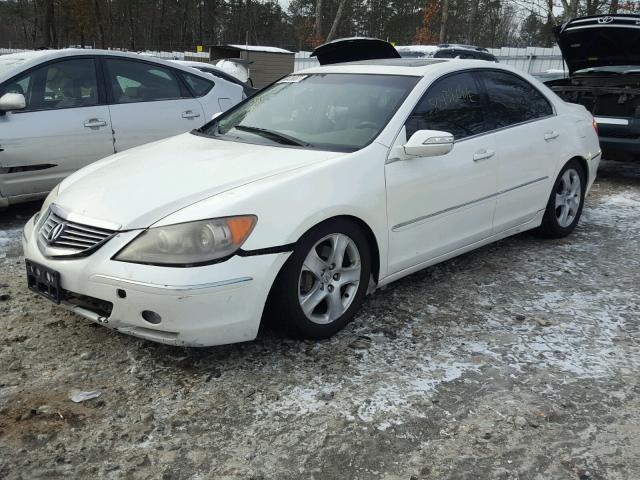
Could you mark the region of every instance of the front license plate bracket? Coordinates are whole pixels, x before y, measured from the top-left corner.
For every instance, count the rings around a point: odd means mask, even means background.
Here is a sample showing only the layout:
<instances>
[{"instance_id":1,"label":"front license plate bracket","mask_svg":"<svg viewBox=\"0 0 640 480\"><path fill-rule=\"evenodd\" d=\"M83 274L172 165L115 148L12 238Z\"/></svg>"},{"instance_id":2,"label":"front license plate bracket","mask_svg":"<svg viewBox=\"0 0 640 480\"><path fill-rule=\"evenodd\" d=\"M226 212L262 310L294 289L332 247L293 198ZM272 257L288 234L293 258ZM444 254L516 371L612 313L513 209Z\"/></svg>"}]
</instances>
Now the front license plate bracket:
<instances>
[{"instance_id":1,"label":"front license plate bracket","mask_svg":"<svg viewBox=\"0 0 640 480\"><path fill-rule=\"evenodd\" d=\"M60 285L60 276L59 272L30 261L26 259L26 268L28 287L30 290L52 301L59 305L62 297L62 291Z\"/></svg>"}]
</instances>

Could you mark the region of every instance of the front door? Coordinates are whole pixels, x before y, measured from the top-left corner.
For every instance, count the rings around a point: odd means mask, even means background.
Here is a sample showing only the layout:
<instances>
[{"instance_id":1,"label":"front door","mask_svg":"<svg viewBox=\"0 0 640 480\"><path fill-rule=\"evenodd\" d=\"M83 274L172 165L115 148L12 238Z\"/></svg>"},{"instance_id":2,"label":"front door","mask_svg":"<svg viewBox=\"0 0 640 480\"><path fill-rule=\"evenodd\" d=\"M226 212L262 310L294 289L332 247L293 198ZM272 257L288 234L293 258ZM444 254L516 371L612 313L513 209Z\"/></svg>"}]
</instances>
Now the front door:
<instances>
[{"instance_id":1,"label":"front door","mask_svg":"<svg viewBox=\"0 0 640 480\"><path fill-rule=\"evenodd\" d=\"M52 62L11 79L0 87L0 94L8 92L22 93L26 100L26 108L0 116L0 195L7 197L42 193L50 190L65 177L76 170L90 163L113 153L113 140L109 110L100 97L94 59L85 57Z\"/></svg>"},{"instance_id":2,"label":"front door","mask_svg":"<svg viewBox=\"0 0 640 480\"><path fill-rule=\"evenodd\" d=\"M405 125L405 132L401 132L385 168L389 233L389 273L395 273L436 258L491 236L492 218L495 208L496 178L495 136L488 132L479 86L471 72L464 72L447 76L434 82L415 108ZM393 154L416 130L438 130L454 134L455 143L451 152L445 155L425 158L396 159Z\"/></svg>"},{"instance_id":3,"label":"front door","mask_svg":"<svg viewBox=\"0 0 640 480\"><path fill-rule=\"evenodd\" d=\"M109 57L105 62L105 71L112 98L110 108L114 131L116 151L120 152L129 148L189 131L202 125L207 122L201 105L197 99L193 98L171 69L154 63Z\"/></svg>"}]
</instances>

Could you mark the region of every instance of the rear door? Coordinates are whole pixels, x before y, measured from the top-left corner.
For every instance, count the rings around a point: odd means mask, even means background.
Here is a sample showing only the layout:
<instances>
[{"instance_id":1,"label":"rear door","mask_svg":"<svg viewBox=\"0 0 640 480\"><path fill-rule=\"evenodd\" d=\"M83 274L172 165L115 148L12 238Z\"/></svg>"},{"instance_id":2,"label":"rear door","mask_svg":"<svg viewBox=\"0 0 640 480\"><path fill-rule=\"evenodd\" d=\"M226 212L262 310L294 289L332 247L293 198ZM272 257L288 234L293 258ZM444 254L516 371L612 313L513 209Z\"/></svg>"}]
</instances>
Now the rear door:
<instances>
[{"instance_id":1,"label":"rear door","mask_svg":"<svg viewBox=\"0 0 640 480\"><path fill-rule=\"evenodd\" d=\"M176 74L175 70L156 63L123 58L110 57L103 59L106 82L110 96L110 103L109 107L113 126L116 151L122 151L129 148L189 131L200 126L206 122L204 111L198 100L193 97L187 86Z\"/></svg>"},{"instance_id":2,"label":"rear door","mask_svg":"<svg viewBox=\"0 0 640 480\"><path fill-rule=\"evenodd\" d=\"M0 194L7 197L47 192L73 171L114 152L109 111L102 86L98 81L95 58L89 57L69 57L47 63L6 81L0 88L0 93L13 92L25 94L26 108L0 116Z\"/></svg>"},{"instance_id":3,"label":"rear door","mask_svg":"<svg viewBox=\"0 0 640 480\"><path fill-rule=\"evenodd\" d=\"M488 107L495 131L497 158L497 183L498 193L494 223L494 232L498 233L533 220L537 213L545 208L560 150L557 145L563 141L564 128L546 97L531 84L520 76L509 72L494 70L484 70L477 73L486 90Z\"/></svg>"}]
</instances>

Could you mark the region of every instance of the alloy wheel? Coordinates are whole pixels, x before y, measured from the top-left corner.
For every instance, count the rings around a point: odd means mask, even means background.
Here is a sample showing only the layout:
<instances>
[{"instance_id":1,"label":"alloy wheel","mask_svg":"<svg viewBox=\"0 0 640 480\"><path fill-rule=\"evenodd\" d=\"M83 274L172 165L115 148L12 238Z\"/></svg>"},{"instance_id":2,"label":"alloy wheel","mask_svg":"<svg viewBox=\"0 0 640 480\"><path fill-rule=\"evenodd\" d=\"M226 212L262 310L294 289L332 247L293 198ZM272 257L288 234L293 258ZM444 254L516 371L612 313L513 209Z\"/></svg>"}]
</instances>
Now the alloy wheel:
<instances>
[{"instance_id":1,"label":"alloy wheel","mask_svg":"<svg viewBox=\"0 0 640 480\"><path fill-rule=\"evenodd\" d=\"M556 193L555 208L556 218L560 227L567 228L572 224L578 213L582 198L582 189L580 177L576 170L569 168L563 174L557 188Z\"/></svg>"},{"instance_id":2,"label":"alloy wheel","mask_svg":"<svg viewBox=\"0 0 640 480\"><path fill-rule=\"evenodd\" d=\"M333 322L346 312L354 300L359 287L362 268L360 253L355 243L349 236L340 233L327 235L318 241L311 249L305 259L299 276L298 287L298 298L301 309L309 320L318 324L327 324Z\"/></svg>"}]
</instances>

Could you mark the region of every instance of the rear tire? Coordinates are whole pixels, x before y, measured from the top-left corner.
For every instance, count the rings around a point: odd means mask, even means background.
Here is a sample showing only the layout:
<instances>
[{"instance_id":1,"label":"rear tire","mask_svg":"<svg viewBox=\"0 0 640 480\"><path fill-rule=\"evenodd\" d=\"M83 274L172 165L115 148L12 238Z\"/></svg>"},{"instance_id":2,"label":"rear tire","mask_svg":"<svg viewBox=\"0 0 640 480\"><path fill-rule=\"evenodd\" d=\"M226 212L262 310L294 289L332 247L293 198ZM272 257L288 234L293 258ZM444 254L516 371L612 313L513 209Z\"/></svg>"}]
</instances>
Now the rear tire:
<instances>
[{"instance_id":1,"label":"rear tire","mask_svg":"<svg viewBox=\"0 0 640 480\"><path fill-rule=\"evenodd\" d=\"M535 231L537 235L547 238L561 238L570 234L575 228L579 221L583 209L586 186L586 173L578 160L572 158L561 170L555 182L548 201L542 223Z\"/></svg>"},{"instance_id":2,"label":"rear tire","mask_svg":"<svg viewBox=\"0 0 640 480\"><path fill-rule=\"evenodd\" d=\"M269 313L272 321L288 336L296 338L319 339L330 337L344 327L355 315L363 303L366 294L371 273L371 255L369 246L365 235L357 225L347 219L340 218L328 221L313 228L298 241L294 251L283 267L276 280L270 294L269 303Z\"/></svg>"}]
</instances>

